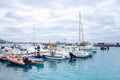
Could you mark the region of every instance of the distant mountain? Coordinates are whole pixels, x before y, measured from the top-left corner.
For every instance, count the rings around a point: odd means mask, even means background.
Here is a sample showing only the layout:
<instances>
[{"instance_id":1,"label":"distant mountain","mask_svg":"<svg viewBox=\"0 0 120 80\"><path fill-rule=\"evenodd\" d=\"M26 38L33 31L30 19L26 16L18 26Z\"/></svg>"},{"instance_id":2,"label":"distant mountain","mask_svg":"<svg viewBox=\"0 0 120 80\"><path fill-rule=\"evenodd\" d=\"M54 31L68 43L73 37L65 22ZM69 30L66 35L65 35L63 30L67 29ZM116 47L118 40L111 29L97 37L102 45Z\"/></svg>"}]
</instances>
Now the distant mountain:
<instances>
[{"instance_id":1,"label":"distant mountain","mask_svg":"<svg viewBox=\"0 0 120 80\"><path fill-rule=\"evenodd\" d=\"M4 43L9 42L2 39L0 39L0 43Z\"/></svg>"}]
</instances>

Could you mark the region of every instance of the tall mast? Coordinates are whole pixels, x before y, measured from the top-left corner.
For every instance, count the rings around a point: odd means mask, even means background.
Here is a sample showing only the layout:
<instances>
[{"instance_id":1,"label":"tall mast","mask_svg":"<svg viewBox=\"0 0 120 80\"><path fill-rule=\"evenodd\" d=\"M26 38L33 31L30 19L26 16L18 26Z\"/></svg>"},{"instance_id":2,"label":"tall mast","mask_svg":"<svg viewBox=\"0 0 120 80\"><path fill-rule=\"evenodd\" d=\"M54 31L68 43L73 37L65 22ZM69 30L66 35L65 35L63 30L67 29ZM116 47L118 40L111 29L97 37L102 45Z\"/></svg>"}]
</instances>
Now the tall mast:
<instances>
[{"instance_id":1,"label":"tall mast","mask_svg":"<svg viewBox=\"0 0 120 80\"><path fill-rule=\"evenodd\" d=\"M84 34L83 34L82 19L81 19L81 12L79 12L79 17L80 19L79 19L79 26L81 27L79 29L81 29L81 32L82 34L81 34L81 37L82 37L82 42L84 42ZM80 31L80 30L79 31ZM80 32L79 32L80 33Z\"/></svg>"},{"instance_id":2,"label":"tall mast","mask_svg":"<svg viewBox=\"0 0 120 80\"><path fill-rule=\"evenodd\" d=\"M35 43L35 26L34 28L34 45Z\"/></svg>"},{"instance_id":3,"label":"tall mast","mask_svg":"<svg viewBox=\"0 0 120 80\"><path fill-rule=\"evenodd\" d=\"M81 31L80 26L80 15L81 15L79 11L79 44L80 42L81 36L81 32L80 29Z\"/></svg>"}]
</instances>

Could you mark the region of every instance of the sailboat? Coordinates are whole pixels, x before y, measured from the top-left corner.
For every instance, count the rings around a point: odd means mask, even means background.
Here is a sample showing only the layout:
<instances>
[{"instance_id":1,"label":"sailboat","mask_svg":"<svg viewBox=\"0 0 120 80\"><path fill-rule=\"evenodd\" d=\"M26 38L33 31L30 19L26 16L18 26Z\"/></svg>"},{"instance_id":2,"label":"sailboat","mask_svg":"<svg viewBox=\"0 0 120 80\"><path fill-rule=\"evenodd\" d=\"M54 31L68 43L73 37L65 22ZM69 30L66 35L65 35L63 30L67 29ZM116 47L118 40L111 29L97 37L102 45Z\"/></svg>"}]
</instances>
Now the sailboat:
<instances>
[{"instance_id":1,"label":"sailboat","mask_svg":"<svg viewBox=\"0 0 120 80\"><path fill-rule=\"evenodd\" d=\"M80 41L80 31L82 35L81 34L82 39L81 44L84 46L80 46L80 50L81 49L88 52L96 52L97 48L96 48L92 45L91 45L84 41L84 37L83 30L81 17L81 13L79 11L79 17L80 15L79 22L79 43ZM81 28L81 32L80 30ZM87 44L87 45L86 46L86 44Z\"/></svg>"},{"instance_id":2,"label":"sailboat","mask_svg":"<svg viewBox=\"0 0 120 80\"><path fill-rule=\"evenodd\" d=\"M91 53L88 52L83 50L84 49L80 49L80 46L79 49L75 50L77 51L71 52L69 54L72 59L72 56L76 58L81 58L91 56ZM79 11L79 45L80 45L81 40L80 42L80 40L82 36L82 41L84 44L84 38L82 25L81 14ZM82 34L82 35L81 36L81 34Z\"/></svg>"}]
</instances>

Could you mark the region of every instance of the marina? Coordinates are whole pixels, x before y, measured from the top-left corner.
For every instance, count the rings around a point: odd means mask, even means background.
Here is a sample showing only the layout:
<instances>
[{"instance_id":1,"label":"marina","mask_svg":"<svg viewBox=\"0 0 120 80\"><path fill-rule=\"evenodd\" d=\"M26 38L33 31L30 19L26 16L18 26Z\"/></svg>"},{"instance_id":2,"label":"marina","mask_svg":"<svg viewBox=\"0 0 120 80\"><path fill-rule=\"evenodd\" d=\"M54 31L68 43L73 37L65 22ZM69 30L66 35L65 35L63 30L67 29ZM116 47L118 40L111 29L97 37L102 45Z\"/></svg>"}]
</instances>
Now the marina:
<instances>
[{"instance_id":1,"label":"marina","mask_svg":"<svg viewBox=\"0 0 120 80\"><path fill-rule=\"evenodd\" d=\"M120 0L92 0L94 1L86 0L46 0L0 0L0 80L120 80L120 22Z\"/></svg>"},{"instance_id":2,"label":"marina","mask_svg":"<svg viewBox=\"0 0 120 80\"><path fill-rule=\"evenodd\" d=\"M11 63L7 61L0 61L0 73L1 71L0 79L3 80L74 80L72 79L77 80L109 80L111 79L118 80L120 79L119 75L120 73L120 69L119 58L120 54L117 52L120 52L120 49L115 47L111 47L109 51L103 51L99 49L97 49L97 53L94 53L92 57L82 58L78 58L71 60L72 59L60 60L43 59L44 61L44 63L42 64L38 64L22 66L16 65ZM11 73L8 73L9 72Z\"/></svg>"}]
</instances>

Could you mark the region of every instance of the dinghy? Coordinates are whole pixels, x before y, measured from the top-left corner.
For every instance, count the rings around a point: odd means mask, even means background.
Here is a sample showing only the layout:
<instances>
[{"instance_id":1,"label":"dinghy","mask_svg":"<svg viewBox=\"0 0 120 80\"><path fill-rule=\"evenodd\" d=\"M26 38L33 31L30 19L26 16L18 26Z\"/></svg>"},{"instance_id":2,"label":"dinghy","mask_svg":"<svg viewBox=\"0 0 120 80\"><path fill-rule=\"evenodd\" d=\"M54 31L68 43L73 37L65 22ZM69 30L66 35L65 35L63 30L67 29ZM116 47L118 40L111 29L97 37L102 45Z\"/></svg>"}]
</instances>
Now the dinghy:
<instances>
[{"instance_id":1,"label":"dinghy","mask_svg":"<svg viewBox=\"0 0 120 80\"><path fill-rule=\"evenodd\" d=\"M21 66L29 64L35 64L35 61L31 60L30 61L27 57L23 57L23 59L19 58L16 58L12 56L6 56L6 59L10 62L15 63L13 64L23 65Z\"/></svg>"}]
</instances>

